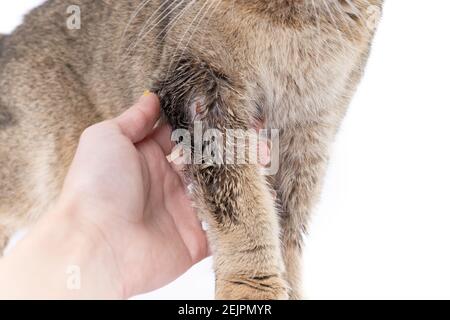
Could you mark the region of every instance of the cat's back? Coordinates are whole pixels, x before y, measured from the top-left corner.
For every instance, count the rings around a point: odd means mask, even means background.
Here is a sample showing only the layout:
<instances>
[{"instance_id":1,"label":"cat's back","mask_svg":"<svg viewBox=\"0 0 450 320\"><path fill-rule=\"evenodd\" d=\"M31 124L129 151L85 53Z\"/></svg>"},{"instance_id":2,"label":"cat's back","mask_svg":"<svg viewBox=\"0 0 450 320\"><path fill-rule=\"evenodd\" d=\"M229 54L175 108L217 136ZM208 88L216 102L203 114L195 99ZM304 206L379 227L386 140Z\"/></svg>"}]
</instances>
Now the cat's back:
<instances>
[{"instance_id":1,"label":"cat's back","mask_svg":"<svg viewBox=\"0 0 450 320\"><path fill-rule=\"evenodd\" d=\"M3 74L3 80L13 70L12 75L27 67L30 73L42 66L49 68L52 60L56 64L61 63L82 64L86 65L87 60L95 47L103 38L99 35L95 41L97 32L108 13L109 8L105 6L103 1L97 1L79 0L75 1L61 0L49 0L31 11L25 16L22 23L9 35L0 38L0 70ZM8 73L3 71L8 68Z\"/></svg>"}]
</instances>

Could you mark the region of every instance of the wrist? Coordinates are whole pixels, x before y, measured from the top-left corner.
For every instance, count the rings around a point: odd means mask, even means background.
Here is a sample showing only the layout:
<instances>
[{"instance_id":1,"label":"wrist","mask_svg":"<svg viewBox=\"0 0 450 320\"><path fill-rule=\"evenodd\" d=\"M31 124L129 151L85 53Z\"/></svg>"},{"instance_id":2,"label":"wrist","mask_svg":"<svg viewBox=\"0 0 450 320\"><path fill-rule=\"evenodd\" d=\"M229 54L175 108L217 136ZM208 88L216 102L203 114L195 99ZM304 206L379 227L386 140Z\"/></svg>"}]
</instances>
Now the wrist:
<instances>
[{"instance_id":1,"label":"wrist","mask_svg":"<svg viewBox=\"0 0 450 320\"><path fill-rule=\"evenodd\" d=\"M43 220L46 226L48 234L52 234L53 228L58 230L53 231L54 243L58 243L58 239L66 244L63 244L59 251L66 263L68 278L71 276L81 276L80 288L73 290L84 296L89 295L93 298L125 299L123 278L115 256L115 252L109 244L101 229L89 217L89 212L85 212L85 208L79 208L77 204L81 201L60 201L54 210L46 217Z\"/></svg>"},{"instance_id":2,"label":"wrist","mask_svg":"<svg viewBox=\"0 0 450 320\"><path fill-rule=\"evenodd\" d=\"M34 299L124 299L124 293L121 276L116 264L113 252L94 225L84 220L80 214L68 203L61 203L50 212L41 218L29 233L0 263L0 281L4 287L0 289L0 297L7 298Z\"/></svg>"}]
</instances>

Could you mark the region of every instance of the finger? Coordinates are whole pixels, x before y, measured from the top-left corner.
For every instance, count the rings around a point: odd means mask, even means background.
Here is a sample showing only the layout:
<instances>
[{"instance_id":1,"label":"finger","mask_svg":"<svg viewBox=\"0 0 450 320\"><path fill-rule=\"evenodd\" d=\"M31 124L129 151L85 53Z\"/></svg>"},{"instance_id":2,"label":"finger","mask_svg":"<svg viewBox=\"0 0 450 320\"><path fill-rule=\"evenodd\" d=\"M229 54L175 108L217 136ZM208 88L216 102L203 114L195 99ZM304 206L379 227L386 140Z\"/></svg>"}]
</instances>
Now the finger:
<instances>
[{"instance_id":1,"label":"finger","mask_svg":"<svg viewBox=\"0 0 450 320\"><path fill-rule=\"evenodd\" d=\"M167 124L156 128L152 134L150 138L154 140L162 149L164 152L166 156L170 154L174 145L174 144L171 139L172 131L171 127Z\"/></svg>"},{"instance_id":2,"label":"finger","mask_svg":"<svg viewBox=\"0 0 450 320\"><path fill-rule=\"evenodd\" d=\"M154 94L146 91L136 104L130 108L114 120L121 130L123 134L127 137L134 143L141 141L152 132L154 127L160 116L160 105L158 97Z\"/></svg>"}]
</instances>

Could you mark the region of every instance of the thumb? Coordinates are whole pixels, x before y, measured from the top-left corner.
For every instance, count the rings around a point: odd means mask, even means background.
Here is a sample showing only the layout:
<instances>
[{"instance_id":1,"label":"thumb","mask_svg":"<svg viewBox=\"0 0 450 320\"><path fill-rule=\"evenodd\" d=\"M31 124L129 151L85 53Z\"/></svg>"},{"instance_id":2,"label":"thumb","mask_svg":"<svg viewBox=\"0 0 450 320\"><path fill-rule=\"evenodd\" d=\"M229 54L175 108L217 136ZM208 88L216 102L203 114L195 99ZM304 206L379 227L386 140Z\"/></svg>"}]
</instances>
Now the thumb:
<instances>
[{"instance_id":1,"label":"thumb","mask_svg":"<svg viewBox=\"0 0 450 320\"><path fill-rule=\"evenodd\" d=\"M153 131L153 129L160 116L160 105L158 97L154 94L146 91L136 104L119 116L113 120L119 127L124 135L134 143L138 143Z\"/></svg>"}]
</instances>

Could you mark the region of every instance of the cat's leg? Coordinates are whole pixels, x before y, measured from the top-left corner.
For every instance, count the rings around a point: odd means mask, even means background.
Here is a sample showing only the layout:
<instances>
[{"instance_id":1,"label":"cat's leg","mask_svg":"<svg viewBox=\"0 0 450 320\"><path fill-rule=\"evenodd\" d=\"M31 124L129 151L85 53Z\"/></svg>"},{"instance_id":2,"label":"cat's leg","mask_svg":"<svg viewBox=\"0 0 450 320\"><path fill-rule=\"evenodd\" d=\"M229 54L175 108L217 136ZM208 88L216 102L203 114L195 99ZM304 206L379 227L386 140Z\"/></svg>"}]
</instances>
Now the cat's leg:
<instances>
[{"instance_id":1,"label":"cat's leg","mask_svg":"<svg viewBox=\"0 0 450 320\"><path fill-rule=\"evenodd\" d=\"M231 110L232 98L229 98L227 104L214 103L201 122L204 132L203 140L208 148L195 148L193 164L189 166L190 176L193 183L194 197L198 206L200 215L209 225L208 235L213 252L216 277L216 295L217 299L238 300L262 300L287 299L287 286L283 277L284 267L281 250L279 221L273 197L265 178L261 174L261 168L255 163L238 164L237 157L232 160L226 158L225 154L237 151L235 145L224 142L235 137L235 133L230 133L230 130L241 130L239 136L247 131L251 119L245 119L245 115L238 116L238 111L230 113L233 117L222 116L223 112L218 110ZM194 140L198 139L199 132L194 129ZM217 130L212 136L208 136L209 129ZM199 153L202 160L195 163ZM237 122L235 117L243 117ZM246 154L249 146L244 148ZM225 163L220 163L219 157Z\"/></svg>"},{"instance_id":2,"label":"cat's leg","mask_svg":"<svg viewBox=\"0 0 450 320\"><path fill-rule=\"evenodd\" d=\"M216 298L221 299L287 299L288 295L286 282L283 277L284 269L281 247L279 222L272 193L257 163L250 161L239 162L237 157L230 157L229 154L243 155L229 139L246 134L255 123L254 117L258 112L254 100L249 97L238 77L226 75L216 71L205 62L187 58L180 60L172 72L164 71L166 81L155 86L161 98L162 107L173 128L187 128L192 140L188 142L183 138L183 143L190 148L194 145L194 152L191 165L187 166L187 173L192 182L193 195L201 219L208 223L208 238L214 254L214 265L216 276ZM249 143L243 152L247 154Z\"/></svg>"},{"instance_id":3,"label":"cat's leg","mask_svg":"<svg viewBox=\"0 0 450 320\"><path fill-rule=\"evenodd\" d=\"M275 187L278 193L278 199L280 203L280 211L282 234L282 243L283 253L286 269L286 279L290 287L290 299L301 299L301 262L302 236L306 229L308 220L312 209L320 193L322 177L326 168L329 140L329 127L319 121L292 125L282 130L280 134L280 168L276 178Z\"/></svg>"},{"instance_id":4,"label":"cat's leg","mask_svg":"<svg viewBox=\"0 0 450 320\"><path fill-rule=\"evenodd\" d=\"M271 300L287 298L287 288L283 276L284 267L282 260L279 236L279 226L273 200L265 182L256 166L245 165L241 166L229 166L204 168L193 166L193 170L196 198L202 216L209 224L209 239L214 252L216 279L216 298L221 299Z\"/></svg>"}]
</instances>

